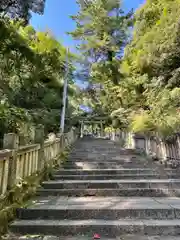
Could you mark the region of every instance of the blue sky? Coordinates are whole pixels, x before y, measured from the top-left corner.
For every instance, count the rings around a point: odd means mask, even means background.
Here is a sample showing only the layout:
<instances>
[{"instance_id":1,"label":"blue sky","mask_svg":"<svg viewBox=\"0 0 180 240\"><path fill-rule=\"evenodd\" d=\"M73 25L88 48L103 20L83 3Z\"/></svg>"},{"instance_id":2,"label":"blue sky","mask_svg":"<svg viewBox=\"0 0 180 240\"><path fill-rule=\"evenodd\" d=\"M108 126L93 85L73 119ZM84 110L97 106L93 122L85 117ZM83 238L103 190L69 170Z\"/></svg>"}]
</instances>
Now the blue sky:
<instances>
[{"instance_id":1,"label":"blue sky","mask_svg":"<svg viewBox=\"0 0 180 240\"><path fill-rule=\"evenodd\" d=\"M66 46L70 47L71 50L75 49L75 43L71 38L71 37L66 34L66 32L71 31L75 28L75 26L74 22L70 19L69 15L74 15L78 12L78 7L76 3L76 0L46 0L46 4L44 16L40 16L36 14L33 14L31 21L31 23L35 28L36 29L41 31L48 30L59 40ZM124 0L124 9L126 10L135 9L139 7L144 1L145 0Z\"/></svg>"},{"instance_id":2,"label":"blue sky","mask_svg":"<svg viewBox=\"0 0 180 240\"><path fill-rule=\"evenodd\" d=\"M69 16L74 15L78 12L78 7L76 3L76 0L46 0L46 5L44 15L42 16L35 14L32 15L31 23L35 28L37 30L41 31L50 30L51 33L66 46L68 46L74 52L76 48L75 44L76 45L75 41L68 35L65 33L68 32L73 31L75 27L75 23L71 19ZM125 11L138 8L145 0L124 0L123 6ZM82 87L86 87L86 84L78 81L75 81ZM89 108L85 107L86 106L81 106L82 109L89 112Z\"/></svg>"}]
</instances>

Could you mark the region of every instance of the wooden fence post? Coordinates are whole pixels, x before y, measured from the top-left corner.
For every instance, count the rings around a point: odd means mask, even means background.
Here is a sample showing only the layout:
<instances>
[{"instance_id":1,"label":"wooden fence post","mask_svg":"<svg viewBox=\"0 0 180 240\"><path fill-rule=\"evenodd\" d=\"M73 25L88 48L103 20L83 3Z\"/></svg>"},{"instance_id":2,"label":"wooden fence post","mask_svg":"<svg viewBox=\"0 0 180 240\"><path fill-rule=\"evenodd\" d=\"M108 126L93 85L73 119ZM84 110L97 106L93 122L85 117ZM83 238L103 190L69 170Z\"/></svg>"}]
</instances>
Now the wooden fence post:
<instances>
[{"instance_id":1,"label":"wooden fence post","mask_svg":"<svg viewBox=\"0 0 180 240\"><path fill-rule=\"evenodd\" d=\"M40 148L38 154L38 170L42 170L44 167L45 160L44 157L44 126L42 125L38 125L35 130L35 143L40 144Z\"/></svg>"},{"instance_id":2,"label":"wooden fence post","mask_svg":"<svg viewBox=\"0 0 180 240\"><path fill-rule=\"evenodd\" d=\"M9 133L4 135L3 143L3 147L4 149L8 149L12 150L12 155L9 160L8 175L8 189L11 189L14 184L16 184L16 180L17 162L17 150L19 146L19 136L14 133Z\"/></svg>"}]
</instances>

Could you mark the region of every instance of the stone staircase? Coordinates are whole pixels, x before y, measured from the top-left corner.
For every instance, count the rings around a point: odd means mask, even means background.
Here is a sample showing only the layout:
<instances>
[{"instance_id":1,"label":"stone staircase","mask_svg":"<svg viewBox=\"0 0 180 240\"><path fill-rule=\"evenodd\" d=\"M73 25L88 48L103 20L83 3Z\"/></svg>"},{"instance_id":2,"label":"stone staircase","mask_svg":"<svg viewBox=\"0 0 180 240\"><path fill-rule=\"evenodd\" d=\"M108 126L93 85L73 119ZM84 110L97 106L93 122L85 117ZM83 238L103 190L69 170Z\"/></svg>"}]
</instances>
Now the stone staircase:
<instances>
[{"instance_id":1,"label":"stone staircase","mask_svg":"<svg viewBox=\"0 0 180 240\"><path fill-rule=\"evenodd\" d=\"M121 149L117 143L101 139L88 139L84 138L76 143L63 169L56 171L51 181L43 182L42 187L38 191L34 204L26 209L22 208L17 211L18 219L12 223L10 227L11 233L11 239L21 239L52 240L73 240L92 239L94 234L98 233L102 239L135 240L175 240L180 239L180 181L178 171L174 169L164 169L156 163L151 162L138 155L132 150Z\"/></svg>"}]
</instances>

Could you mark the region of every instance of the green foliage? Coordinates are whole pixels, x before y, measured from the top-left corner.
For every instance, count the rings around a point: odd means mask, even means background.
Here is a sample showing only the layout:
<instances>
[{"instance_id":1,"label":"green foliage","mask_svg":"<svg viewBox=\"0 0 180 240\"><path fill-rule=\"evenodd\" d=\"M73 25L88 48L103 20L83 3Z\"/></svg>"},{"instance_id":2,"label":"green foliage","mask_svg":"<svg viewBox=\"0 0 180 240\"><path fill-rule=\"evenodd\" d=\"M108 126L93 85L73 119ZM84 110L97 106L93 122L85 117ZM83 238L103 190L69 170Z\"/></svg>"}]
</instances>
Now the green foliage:
<instances>
[{"instance_id":1,"label":"green foliage","mask_svg":"<svg viewBox=\"0 0 180 240\"><path fill-rule=\"evenodd\" d=\"M148 1L137 12L135 16L136 21L135 24L135 28L132 43L127 47L125 56L129 62L131 67L134 71L142 74L147 72L150 77L155 76L160 76L163 78L161 80L165 85L168 81L172 86L173 82L173 75L178 74L177 71L178 67L177 63L179 58L179 20L180 6L179 0L173 0L169 1L165 0L162 1L159 0L155 1Z\"/></svg>"},{"instance_id":2,"label":"green foliage","mask_svg":"<svg viewBox=\"0 0 180 240\"><path fill-rule=\"evenodd\" d=\"M90 64L90 69L88 69L91 78L95 80L95 82L99 82L103 83L107 80L111 80L114 84L118 83L120 79L120 75L118 69L118 61L125 45L127 43L128 29L131 24L131 13L127 14L127 15L122 11L120 1L99 0L92 3L84 5L80 4L81 10L77 15L71 18L76 22L76 27L75 31L70 34L75 38L81 41L79 49L83 54Z\"/></svg>"},{"instance_id":3,"label":"green foliage","mask_svg":"<svg viewBox=\"0 0 180 240\"><path fill-rule=\"evenodd\" d=\"M0 82L0 133L1 137L7 131L19 132L23 129L25 124L33 125L44 124L46 132L51 131L57 131L59 123L59 110L62 105L63 83L63 79L65 75L65 66L66 50L64 46L60 43L48 32L37 32L29 25L24 27L21 22L16 22L6 19L0 21L1 28L0 33L1 42L0 40L0 69L1 73ZM72 80L74 68L73 63L75 56L69 52L69 78L68 97L69 95L68 110L70 115L76 110L77 106L76 89Z\"/></svg>"},{"instance_id":4,"label":"green foliage","mask_svg":"<svg viewBox=\"0 0 180 240\"><path fill-rule=\"evenodd\" d=\"M153 131L154 130L154 126L153 126L151 117L149 113L144 111L137 113L132 117L130 127L133 132L140 132L147 133L145 132Z\"/></svg>"},{"instance_id":5,"label":"green foliage","mask_svg":"<svg viewBox=\"0 0 180 240\"><path fill-rule=\"evenodd\" d=\"M7 15L11 17L12 18L18 19L21 18L23 19L25 23L29 23L28 22L31 16L31 14L30 12L38 13L39 14L43 14L45 5L45 0L1 0L0 3L0 12L1 16L5 16Z\"/></svg>"},{"instance_id":6,"label":"green foliage","mask_svg":"<svg viewBox=\"0 0 180 240\"><path fill-rule=\"evenodd\" d=\"M128 27L131 23L131 16L126 16L121 13L118 18L112 13L121 7L115 2L104 0L97 0L94 5L90 3L84 6L78 15L74 18L77 23L77 28L73 35L76 38L82 40L81 49L91 59L90 79L97 83L101 82L101 89L97 91L97 87L89 95L93 104L91 104L94 111L102 112L110 116L114 123L113 127L120 128L125 127L134 132L157 132L162 136L166 137L172 135L180 130L180 69L179 65L180 57L180 24L179 20L180 10L180 0L148 0L134 13L134 27L131 41L124 47L128 40ZM119 57L117 49L124 52L123 58ZM118 41L112 32L117 31ZM112 54L110 59L109 51ZM118 35L121 31L122 35Z\"/></svg>"}]
</instances>

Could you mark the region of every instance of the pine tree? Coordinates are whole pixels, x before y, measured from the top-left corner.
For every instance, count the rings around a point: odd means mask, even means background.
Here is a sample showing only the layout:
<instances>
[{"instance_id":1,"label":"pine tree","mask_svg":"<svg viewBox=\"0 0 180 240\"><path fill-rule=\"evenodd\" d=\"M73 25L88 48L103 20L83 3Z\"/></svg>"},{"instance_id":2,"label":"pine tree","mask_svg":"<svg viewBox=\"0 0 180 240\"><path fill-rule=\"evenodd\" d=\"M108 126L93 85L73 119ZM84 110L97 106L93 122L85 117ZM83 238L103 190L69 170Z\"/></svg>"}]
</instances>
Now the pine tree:
<instances>
[{"instance_id":1,"label":"pine tree","mask_svg":"<svg viewBox=\"0 0 180 240\"><path fill-rule=\"evenodd\" d=\"M106 72L109 79L116 84L119 82L120 77L118 69L119 65L115 62L122 57L123 49L127 42L128 38L128 30L131 23L131 19L132 13L124 14L121 7L119 0L98 0L94 1L79 1L80 11L76 16L72 16L72 18L76 23L76 30L70 34L75 38L80 41L79 49L92 65L91 71L91 75L98 80L102 81L103 76L104 75L100 73Z\"/></svg>"}]
</instances>

